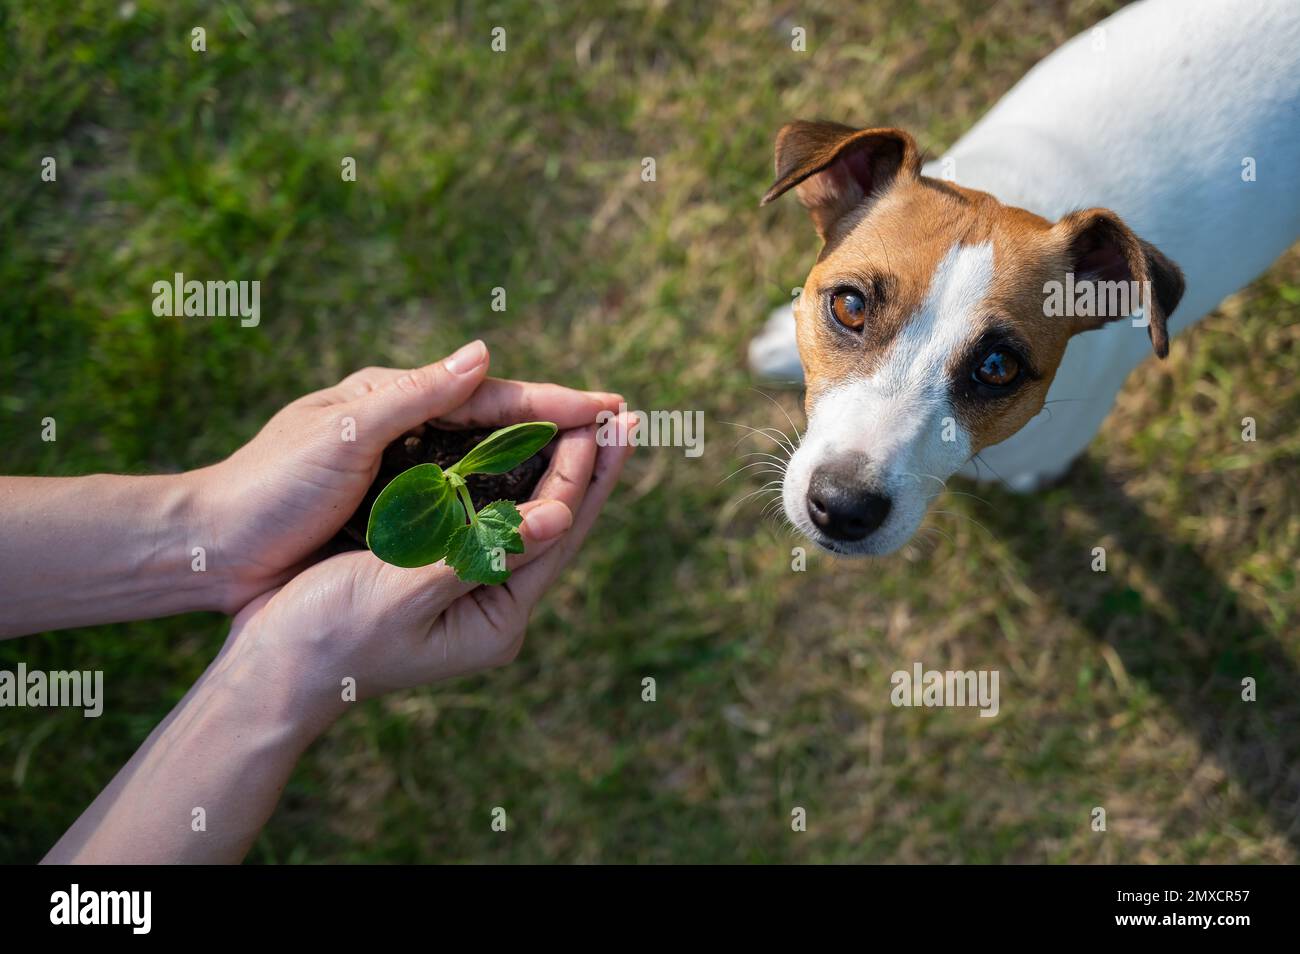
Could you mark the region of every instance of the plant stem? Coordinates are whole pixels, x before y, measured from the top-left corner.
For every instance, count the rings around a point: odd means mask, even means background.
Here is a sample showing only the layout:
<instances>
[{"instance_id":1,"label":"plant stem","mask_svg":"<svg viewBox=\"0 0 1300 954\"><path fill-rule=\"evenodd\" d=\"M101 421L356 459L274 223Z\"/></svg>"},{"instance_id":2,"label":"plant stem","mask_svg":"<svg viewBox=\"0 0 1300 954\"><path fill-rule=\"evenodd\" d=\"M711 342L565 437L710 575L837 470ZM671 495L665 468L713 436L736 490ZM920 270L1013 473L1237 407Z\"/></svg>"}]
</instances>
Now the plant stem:
<instances>
[{"instance_id":1,"label":"plant stem","mask_svg":"<svg viewBox=\"0 0 1300 954\"><path fill-rule=\"evenodd\" d=\"M477 514L469 491L464 479L454 482L461 502L467 513L469 521L472 525L477 522Z\"/></svg>"}]
</instances>

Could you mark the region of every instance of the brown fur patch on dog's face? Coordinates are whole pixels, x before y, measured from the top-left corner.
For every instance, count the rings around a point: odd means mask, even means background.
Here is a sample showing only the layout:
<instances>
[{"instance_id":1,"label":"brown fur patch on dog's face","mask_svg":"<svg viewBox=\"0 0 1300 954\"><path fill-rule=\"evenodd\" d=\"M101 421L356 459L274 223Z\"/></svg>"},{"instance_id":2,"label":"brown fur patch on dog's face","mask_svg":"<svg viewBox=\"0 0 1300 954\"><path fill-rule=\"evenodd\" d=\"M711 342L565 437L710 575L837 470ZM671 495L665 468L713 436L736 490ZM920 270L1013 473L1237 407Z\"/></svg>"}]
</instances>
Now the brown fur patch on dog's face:
<instances>
[{"instance_id":1,"label":"brown fur patch on dog's face","mask_svg":"<svg viewBox=\"0 0 1300 954\"><path fill-rule=\"evenodd\" d=\"M969 316L965 343L948 357L946 369L952 383L953 407L970 437L972 453L1011 436L1040 410L1075 324L1071 319L1044 315L1044 283L1062 280L1069 267L1068 250L1048 221L1023 210L1002 205L993 196L924 177L898 181L875 202L844 216L830 228L825 245L796 305L798 342L807 380L809 410L824 390L856 378L872 377L886 364L910 322L918 320L940 264L955 246L992 245L994 266L991 281L978 313ZM965 387L982 341L991 346L1005 338L1023 350L1022 381L1003 396ZM841 289L854 289L867 299L868 316L859 332L838 325L828 307L832 294Z\"/></svg>"}]
</instances>

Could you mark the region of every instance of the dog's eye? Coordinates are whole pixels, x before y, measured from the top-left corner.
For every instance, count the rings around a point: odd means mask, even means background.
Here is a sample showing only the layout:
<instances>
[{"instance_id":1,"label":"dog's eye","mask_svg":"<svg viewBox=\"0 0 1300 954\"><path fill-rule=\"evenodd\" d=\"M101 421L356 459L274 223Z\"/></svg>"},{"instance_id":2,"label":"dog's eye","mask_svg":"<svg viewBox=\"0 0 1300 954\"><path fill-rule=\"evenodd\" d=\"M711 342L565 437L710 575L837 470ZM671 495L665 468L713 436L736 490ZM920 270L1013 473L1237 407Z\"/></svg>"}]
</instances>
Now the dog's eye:
<instances>
[{"instance_id":1,"label":"dog's eye","mask_svg":"<svg viewBox=\"0 0 1300 954\"><path fill-rule=\"evenodd\" d=\"M1015 382L1021 371L1021 363L1014 353L1002 348L995 348L986 353L975 368L973 376L976 381L990 388L1005 388Z\"/></svg>"},{"instance_id":2,"label":"dog's eye","mask_svg":"<svg viewBox=\"0 0 1300 954\"><path fill-rule=\"evenodd\" d=\"M866 319L867 309L866 301L862 294L851 289L839 289L831 295L831 308L835 318L841 325L853 330L861 329Z\"/></svg>"}]
</instances>

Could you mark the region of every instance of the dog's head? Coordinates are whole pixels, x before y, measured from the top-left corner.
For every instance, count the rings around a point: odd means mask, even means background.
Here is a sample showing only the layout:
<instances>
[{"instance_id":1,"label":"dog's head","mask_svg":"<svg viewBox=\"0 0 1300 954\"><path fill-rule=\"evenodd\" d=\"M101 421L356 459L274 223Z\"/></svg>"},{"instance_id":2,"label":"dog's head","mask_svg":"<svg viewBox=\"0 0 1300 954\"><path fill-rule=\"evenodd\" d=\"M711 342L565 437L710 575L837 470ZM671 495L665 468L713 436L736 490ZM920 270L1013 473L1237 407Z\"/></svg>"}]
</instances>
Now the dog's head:
<instances>
[{"instance_id":1,"label":"dog's head","mask_svg":"<svg viewBox=\"0 0 1300 954\"><path fill-rule=\"evenodd\" d=\"M1168 354L1167 319L1183 294L1180 269L1106 209L1079 210L1054 223L982 193L921 175L921 158L911 135L891 127L859 130L833 123L799 121L782 127L776 143L776 181L763 199L764 205L792 188L809 211L824 245L795 305L799 351L806 375L808 430L788 466L783 489L785 511L795 526L822 547L842 554L886 554L910 540L940 486L975 453L1012 435L1039 412L1070 337L1142 310L1156 355ZM1090 286L1097 293L1076 298L1069 291Z\"/></svg>"}]
</instances>

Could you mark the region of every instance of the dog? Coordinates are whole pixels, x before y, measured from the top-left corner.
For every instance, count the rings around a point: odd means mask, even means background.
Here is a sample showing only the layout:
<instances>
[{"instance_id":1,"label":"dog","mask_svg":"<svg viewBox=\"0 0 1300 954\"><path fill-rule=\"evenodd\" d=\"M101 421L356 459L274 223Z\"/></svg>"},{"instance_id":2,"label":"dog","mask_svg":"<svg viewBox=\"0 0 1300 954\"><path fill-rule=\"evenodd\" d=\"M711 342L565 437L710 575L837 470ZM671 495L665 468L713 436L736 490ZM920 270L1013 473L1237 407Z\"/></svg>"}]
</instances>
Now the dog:
<instances>
[{"instance_id":1,"label":"dog","mask_svg":"<svg viewBox=\"0 0 1300 954\"><path fill-rule=\"evenodd\" d=\"M909 541L950 475L998 476L1015 490L1030 491L1060 477L1095 435L1128 374L1152 351L1165 358L1171 339L1261 272L1300 235L1300 2L1292 0L1147 0L1125 8L1045 58L939 160L924 164L912 136L899 128L854 128L830 122L791 121L776 136L776 178L762 205L794 189L824 243L799 296L750 347L751 368L768 378L804 372L808 427L782 478L783 507L794 527L827 551L851 555L888 555Z\"/></svg>"}]
</instances>

